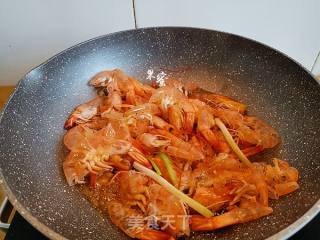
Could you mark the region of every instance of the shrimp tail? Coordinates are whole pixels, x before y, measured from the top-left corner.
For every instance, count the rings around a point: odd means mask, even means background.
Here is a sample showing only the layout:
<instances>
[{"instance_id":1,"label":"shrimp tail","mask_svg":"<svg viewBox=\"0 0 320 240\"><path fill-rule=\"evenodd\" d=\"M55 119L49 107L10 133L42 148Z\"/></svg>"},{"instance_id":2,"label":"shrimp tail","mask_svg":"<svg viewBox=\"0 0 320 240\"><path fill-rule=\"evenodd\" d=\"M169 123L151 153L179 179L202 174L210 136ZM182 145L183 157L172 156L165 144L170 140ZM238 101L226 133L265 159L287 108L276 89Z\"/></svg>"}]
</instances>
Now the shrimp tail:
<instances>
[{"instance_id":1,"label":"shrimp tail","mask_svg":"<svg viewBox=\"0 0 320 240\"><path fill-rule=\"evenodd\" d=\"M256 206L258 207L242 208L236 208L228 212L221 215L209 218L204 217L196 215L197 216L192 216L191 221L191 229L195 231L209 231L222 228L228 226L240 223L243 223L254 220L259 218L270 214L274 211L269 207L264 207Z\"/></svg>"},{"instance_id":2,"label":"shrimp tail","mask_svg":"<svg viewBox=\"0 0 320 240\"><path fill-rule=\"evenodd\" d=\"M138 234L137 238L139 238L141 240L174 240L175 238L167 233L155 230L147 229L149 230L144 230Z\"/></svg>"},{"instance_id":3,"label":"shrimp tail","mask_svg":"<svg viewBox=\"0 0 320 240\"><path fill-rule=\"evenodd\" d=\"M260 145L256 145L258 146L249 147L242 150L242 151L247 157L255 155L259 153L264 150L264 147Z\"/></svg>"}]
</instances>

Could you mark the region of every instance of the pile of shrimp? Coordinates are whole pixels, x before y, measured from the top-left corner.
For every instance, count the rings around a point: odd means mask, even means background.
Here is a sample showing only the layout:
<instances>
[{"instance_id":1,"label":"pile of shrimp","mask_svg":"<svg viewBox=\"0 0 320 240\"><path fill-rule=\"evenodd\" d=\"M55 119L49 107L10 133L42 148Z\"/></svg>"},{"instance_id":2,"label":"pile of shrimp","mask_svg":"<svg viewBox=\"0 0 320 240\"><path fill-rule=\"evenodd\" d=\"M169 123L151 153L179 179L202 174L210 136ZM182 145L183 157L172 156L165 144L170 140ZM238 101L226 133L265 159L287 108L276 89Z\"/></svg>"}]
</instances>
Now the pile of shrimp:
<instances>
[{"instance_id":1,"label":"pile of shrimp","mask_svg":"<svg viewBox=\"0 0 320 240\"><path fill-rule=\"evenodd\" d=\"M151 87L126 74L118 69L110 71L103 71L97 74L89 81L89 85L97 89L97 97L75 108L65 123L66 133L64 137L64 144L70 151L63 163L64 174L69 185L80 184L88 184L96 196L94 204L107 213L112 222L130 237L149 240L174 239L181 236L189 236L192 231L211 231L235 224L247 222L271 214L273 210L269 205L269 199L277 199L298 189L298 171L285 161L275 158L269 160L273 163L253 162L249 165L244 163L230 146L221 130L217 125L217 118L224 124L245 157L250 157L278 145L280 141L279 134L269 125L256 117L247 115L247 105L225 96L189 88L177 80L169 79L164 86L160 87L155 84ZM202 216L165 188L143 173L135 170L133 166L135 162L147 168L155 171L176 188L214 213L212 217ZM171 168L159 157L159 152L170 158ZM172 170L176 177L172 179ZM153 224L149 223L153 215ZM167 221L170 216L169 226Z\"/></svg>"}]
</instances>

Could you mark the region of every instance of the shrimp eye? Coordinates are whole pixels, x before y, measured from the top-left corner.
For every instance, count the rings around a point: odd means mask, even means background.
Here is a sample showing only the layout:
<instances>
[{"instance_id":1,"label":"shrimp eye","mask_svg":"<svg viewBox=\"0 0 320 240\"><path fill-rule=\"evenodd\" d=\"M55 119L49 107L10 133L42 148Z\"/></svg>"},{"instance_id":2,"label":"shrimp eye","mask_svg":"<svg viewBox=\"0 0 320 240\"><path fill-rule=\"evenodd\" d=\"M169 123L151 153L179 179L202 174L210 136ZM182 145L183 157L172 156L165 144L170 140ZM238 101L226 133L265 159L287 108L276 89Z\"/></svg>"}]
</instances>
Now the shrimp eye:
<instances>
[{"instance_id":1,"label":"shrimp eye","mask_svg":"<svg viewBox=\"0 0 320 240\"><path fill-rule=\"evenodd\" d=\"M107 95L108 97L109 93L107 88L103 88L103 93L104 93L106 97Z\"/></svg>"},{"instance_id":2,"label":"shrimp eye","mask_svg":"<svg viewBox=\"0 0 320 240\"><path fill-rule=\"evenodd\" d=\"M287 179L285 175L282 175L281 177L281 181L285 182Z\"/></svg>"},{"instance_id":3,"label":"shrimp eye","mask_svg":"<svg viewBox=\"0 0 320 240\"><path fill-rule=\"evenodd\" d=\"M188 189L184 189L181 191L185 194L188 194L189 192L189 190Z\"/></svg>"}]
</instances>

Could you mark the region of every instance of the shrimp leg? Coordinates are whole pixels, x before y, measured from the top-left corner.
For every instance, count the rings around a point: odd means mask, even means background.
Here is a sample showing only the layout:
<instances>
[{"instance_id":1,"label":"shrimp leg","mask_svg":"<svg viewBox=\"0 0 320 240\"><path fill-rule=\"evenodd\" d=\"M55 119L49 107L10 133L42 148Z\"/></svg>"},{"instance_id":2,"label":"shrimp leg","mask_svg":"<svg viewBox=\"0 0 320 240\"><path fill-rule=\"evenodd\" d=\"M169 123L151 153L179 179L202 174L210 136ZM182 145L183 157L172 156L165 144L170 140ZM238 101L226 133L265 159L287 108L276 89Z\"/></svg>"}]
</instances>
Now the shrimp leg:
<instances>
[{"instance_id":1,"label":"shrimp leg","mask_svg":"<svg viewBox=\"0 0 320 240\"><path fill-rule=\"evenodd\" d=\"M78 124L87 122L92 118L98 113L98 108L101 103L102 103L102 98L100 97L98 97L86 103L80 105L74 110L65 123L64 126L65 129L69 129L73 127Z\"/></svg>"},{"instance_id":2,"label":"shrimp leg","mask_svg":"<svg viewBox=\"0 0 320 240\"><path fill-rule=\"evenodd\" d=\"M215 125L215 121L212 114L207 110L203 109L199 111L198 116L198 129L199 131L203 136L213 147L213 148L219 152L226 152L226 153L230 152L230 148L223 138L219 138L218 133L212 129Z\"/></svg>"}]
</instances>

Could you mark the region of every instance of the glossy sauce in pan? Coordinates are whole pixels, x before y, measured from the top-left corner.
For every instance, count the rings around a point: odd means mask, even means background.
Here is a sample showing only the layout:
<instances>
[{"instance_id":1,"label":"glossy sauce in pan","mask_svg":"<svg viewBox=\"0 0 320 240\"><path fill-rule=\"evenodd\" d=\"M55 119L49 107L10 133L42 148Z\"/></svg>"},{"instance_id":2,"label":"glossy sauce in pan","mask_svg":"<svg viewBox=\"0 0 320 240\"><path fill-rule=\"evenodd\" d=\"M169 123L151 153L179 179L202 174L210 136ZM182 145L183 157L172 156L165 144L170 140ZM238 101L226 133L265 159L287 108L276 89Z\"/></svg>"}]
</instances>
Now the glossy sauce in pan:
<instances>
[{"instance_id":1,"label":"glossy sauce in pan","mask_svg":"<svg viewBox=\"0 0 320 240\"><path fill-rule=\"evenodd\" d=\"M92 187L89 183L79 185L78 187L81 192L95 208L103 214L107 214L108 213L107 208L107 202L109 198L110 200L110 189L107 190L108 184L114 175L114 174L110 172L106 172L101 176L97 177L97 180L96 187ZM114 192L116 191L111 191Z\"/></svg>"}]
</instances>

